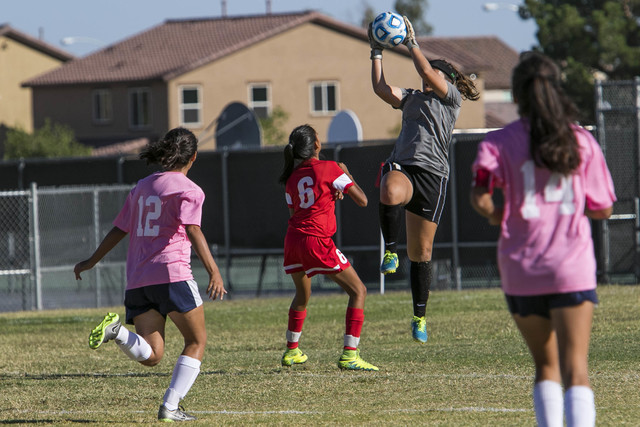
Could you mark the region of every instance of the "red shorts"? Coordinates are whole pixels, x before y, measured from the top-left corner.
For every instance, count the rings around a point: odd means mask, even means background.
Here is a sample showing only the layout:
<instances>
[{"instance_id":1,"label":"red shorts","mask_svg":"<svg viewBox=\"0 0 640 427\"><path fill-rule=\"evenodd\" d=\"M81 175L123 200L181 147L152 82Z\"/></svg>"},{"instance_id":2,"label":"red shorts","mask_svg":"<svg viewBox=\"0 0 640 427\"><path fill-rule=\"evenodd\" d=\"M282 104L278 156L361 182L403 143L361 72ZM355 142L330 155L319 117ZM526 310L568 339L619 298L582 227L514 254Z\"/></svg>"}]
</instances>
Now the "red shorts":
<instances>
[{"instance_id":1,"label":"red shorts","mask_svg":"<svg viewBox=\"0 0 640 427\"><path fill-rule=\"evenodd\" d=\"M335 245L331 238L324 238L288 231L285 238L284 251L284 269L287 274L304 271L307 276L311 277L317 274L330 274L340 272L350 267L350 263Z\"/></svg>"}]
</instances>

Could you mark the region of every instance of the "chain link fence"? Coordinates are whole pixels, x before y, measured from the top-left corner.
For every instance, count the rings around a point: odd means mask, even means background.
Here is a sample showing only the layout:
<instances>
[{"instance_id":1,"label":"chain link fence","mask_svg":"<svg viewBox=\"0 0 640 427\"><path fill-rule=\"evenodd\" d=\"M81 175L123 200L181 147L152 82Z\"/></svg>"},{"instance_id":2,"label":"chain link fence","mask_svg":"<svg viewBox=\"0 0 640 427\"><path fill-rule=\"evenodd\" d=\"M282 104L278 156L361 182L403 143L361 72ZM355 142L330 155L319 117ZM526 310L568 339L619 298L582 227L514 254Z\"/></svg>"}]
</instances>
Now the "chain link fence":
<instances>
[{"instance_id":1,"label":"chain link fence","mask_svg":"<svg viewBox=\"0 0 640 427\"><path fill-rule=\"evenodd\" d=\"M614 205L614 213L609 221L602 221L602 235L601 248L603 271L602 281L608 281L637 283L640 278L640 124L640 77L630 81L599 81L596 85L596 100L597 134L614 181L618 200Z\"/></svg>"},{"instance_id":2,"label":"chain link fence","mask_svg":"<svg viewBox=\"0 0 640 427\"><path fill-rule=\"evenodd\" d=\"M103 185L114 180L134 182L152 172L139 160L116 158L102 159L66 159L0 164L0 174L26 191L0 191L0 311L9 311L110 306L122 304L126 280L126 238L92 270L84 273L82 281L75 281L73 265L89 256L110 229L133 184ZM294 291L294 285L282 267L283 243L288 217L282 186L276 185L282 164L281 148L249 151L202 152L189 175L206 193L202 227L223 276L230 297L259 296ZM593 221L600 281L610 283L637 283L640 278L639 165L640 78L630 82L598 82L598 136L612 173L618 198L611 221ZM435 238L433 254L433 289L459 289L497 287L500 283L496 260L496 244L499 232L473 211L468 201L471 178L471 165L484 132L471 134L455 133L451 148L451 171L446 206ZM324 158L345 162L369 199L369 208L363 209L348 201L336 205L338 231L334 237L337 245L349 259L370 291L408 290L410 263L406 256L405 229L399 243L400 266L397 273L386 277L379 274L382 240L379 234L377 207L378 189L375 185L380 163L389 155L393 140L325 147ZM313 292L335 291L340 288L330 280L319 274L312 279ZM199 261L193 259L193 274L203 293L208 278ZM46 188L23 184L35 179L48 182ZM88 174L73 173L77 162Z\"/></svg>"}]
</instances>

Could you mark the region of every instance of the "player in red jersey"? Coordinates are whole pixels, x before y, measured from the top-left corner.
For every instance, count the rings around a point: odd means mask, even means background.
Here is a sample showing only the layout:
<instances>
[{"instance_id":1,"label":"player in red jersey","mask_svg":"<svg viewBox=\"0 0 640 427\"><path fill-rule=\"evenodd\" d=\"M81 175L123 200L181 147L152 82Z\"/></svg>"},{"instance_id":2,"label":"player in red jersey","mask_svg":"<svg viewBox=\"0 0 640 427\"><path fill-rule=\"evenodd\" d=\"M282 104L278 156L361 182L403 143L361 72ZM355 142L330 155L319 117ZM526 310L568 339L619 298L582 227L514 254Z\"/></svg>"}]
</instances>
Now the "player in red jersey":
<instances>
[{"instance_id":1,"label":"player in red jersey","mask_svg":"<svg viewBox=\"0 0 640 427\"><path fill-rule=\"evenodd\" d=\"M282 358L282 366L305 363L308 357L297 347L306 315L306 309L311 293L311 277L317 274L325 274L347 292L349 299L346 315L346 329L344 337L344 351L337 365L342 369L376 371L377 367L360 359L358 347L364 316L364 304L367 290L348 260L335 245L331 237L336 233L335 201L347 193L360 207L366 207L368 200L362 189L355 183L346 166L342 163L319 160L321 145L315 130L310 125L302 125L295 128L290 135L288 144L284 150L285 166L279 181L285 185L287 202L290 213L289 224L284 245L284 270L291 275L297 290L290 307L287 334L287 348Z\"/></svg>"}]
</instances>

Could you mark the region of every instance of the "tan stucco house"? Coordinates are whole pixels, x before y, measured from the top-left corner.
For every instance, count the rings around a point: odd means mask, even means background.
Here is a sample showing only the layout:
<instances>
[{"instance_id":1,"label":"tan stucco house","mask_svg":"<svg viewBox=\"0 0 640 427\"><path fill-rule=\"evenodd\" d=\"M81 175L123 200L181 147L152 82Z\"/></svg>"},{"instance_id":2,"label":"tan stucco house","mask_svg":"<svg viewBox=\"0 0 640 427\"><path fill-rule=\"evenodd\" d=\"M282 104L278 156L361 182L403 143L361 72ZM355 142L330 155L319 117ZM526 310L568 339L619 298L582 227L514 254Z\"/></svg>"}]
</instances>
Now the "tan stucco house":
<instances>
[{"instance_id":1,"label":"tan stucco house","mask_svg":"<svg viewBox=\"0 0 640 427\"><path fill-rule=\"evenodd\" d=\"M26 79L34 77L57 68L63 63L70 60L73 56L46 43L21 32L3 23L0 27L0 126L20 128L28 132L33 131L32 104L31 89L20 84Z\"/></svg>"},{"instance_id":2,"label":"tan stucco house","mask_svg":"<svg viewBox=\"0 0 640 427\"><path fill-rule=\"evenodd\" d=\"M313 124L324 141L333 116L343 110L351 110L358 118L362 126L364 140L389 139L399 128L401 114L377 98L371 89L369 48L366 30L343 23L316 12L295 13L183 20L170 20L83 58L72 61L53 71L24 82L24 86L32 89L34 126L41 126L46 118L70 125L80 141L98 147L130 140L159 137L170 128L182 126L192 129L204 141L200 149L215 149L215 138L204 138L229 102L241 102L253 110L259 118L269 114L278 106L288 114L286 130L303 123ZM421 46L428 58L445 57L467 74L475 74L478 88L484 90L483 73L493 68L489 60L461 46L438 47L436 38L421 39ZM405 47L385 52L385 74L388 81L396 86L419 88L420 81ZM484 128L486 119L483 102L465 102L457 124L457 128Z\"/></svg>"}]
</instances>

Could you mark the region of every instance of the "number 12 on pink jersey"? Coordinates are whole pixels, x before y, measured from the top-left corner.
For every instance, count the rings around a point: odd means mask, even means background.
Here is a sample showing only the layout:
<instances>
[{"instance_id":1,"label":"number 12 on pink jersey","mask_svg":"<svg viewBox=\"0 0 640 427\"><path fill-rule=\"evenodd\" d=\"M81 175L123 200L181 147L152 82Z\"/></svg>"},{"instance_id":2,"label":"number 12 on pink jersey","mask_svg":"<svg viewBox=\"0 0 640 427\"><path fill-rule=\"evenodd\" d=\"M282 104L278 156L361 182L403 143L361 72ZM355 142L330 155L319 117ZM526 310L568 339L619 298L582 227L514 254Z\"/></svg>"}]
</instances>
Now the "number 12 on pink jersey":
<instances>
[{"instance_id":1,"label":"number 12 on pink jersey","mask_svg":"<svg viewBox=\"0 0 640 427\"><path fill-rule=\"evenodd\" d=\"M146 199L141 195L138 200L138 225L136 235L140 237L153 237L159 235L159 225L151 225L151 221L158 219L161 215L161 199L157 196L153 195L146 198ZM144 216L144 228L143 225L143 215L145 212L145 206L149 207Z\"/></svg>"}]
</instances>

